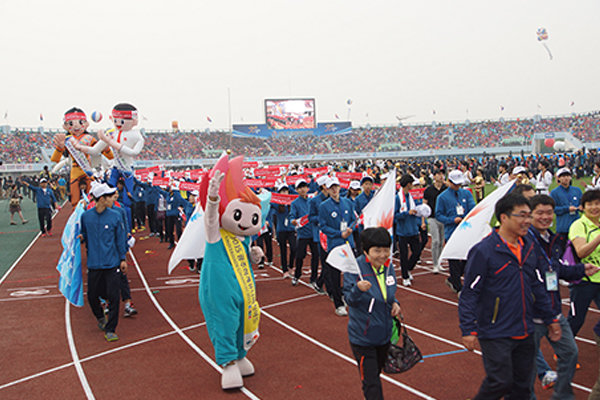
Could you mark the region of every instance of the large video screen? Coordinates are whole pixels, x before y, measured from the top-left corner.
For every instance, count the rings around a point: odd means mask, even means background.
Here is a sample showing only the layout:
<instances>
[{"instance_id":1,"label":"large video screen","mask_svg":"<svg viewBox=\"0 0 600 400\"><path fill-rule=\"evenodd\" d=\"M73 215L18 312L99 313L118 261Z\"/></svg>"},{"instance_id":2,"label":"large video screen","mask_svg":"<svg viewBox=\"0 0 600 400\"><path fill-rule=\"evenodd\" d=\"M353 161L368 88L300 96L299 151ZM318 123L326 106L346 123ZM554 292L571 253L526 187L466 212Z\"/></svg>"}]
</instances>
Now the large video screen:
<instances>
[{"instance_id":1,"label":"large video screen","mask_svg":"<svg viewBox=\"0 0 600 400\"><path fill-rule=\"evenodd\" d=\"M316 129L315 108L315 99L265 99L265 106L266 124L269 129L281 130L294 129Z\"/></svg>"}]
</instances>

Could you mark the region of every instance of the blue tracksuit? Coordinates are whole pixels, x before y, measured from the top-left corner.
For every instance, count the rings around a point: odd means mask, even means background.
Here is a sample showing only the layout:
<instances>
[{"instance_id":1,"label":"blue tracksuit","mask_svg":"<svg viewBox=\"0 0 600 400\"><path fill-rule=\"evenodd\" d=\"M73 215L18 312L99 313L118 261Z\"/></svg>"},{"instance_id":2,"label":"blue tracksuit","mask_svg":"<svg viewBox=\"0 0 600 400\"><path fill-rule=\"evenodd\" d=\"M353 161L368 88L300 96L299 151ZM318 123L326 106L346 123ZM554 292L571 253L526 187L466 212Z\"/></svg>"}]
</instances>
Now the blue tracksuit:
<instances>
[{"instance_id":1,"label":"blue tracksuit","mask_svg":"<svg viewBox=\"0 0 600 400\"><path fill-rule=\"evenodd\" d=\"M579 218L579 211L575 211L572 215L569 210L570 205L571 206L579 207L582 193L580 188L571 186L567 189L560 185L550 192L550 195L554 200L556 204L555 208L556 220L556 233L568 233L570 225Z\"/></svg>"},{"instance_id":2,"label":"blue tracksuit","mask_svg":"<svg viewBox=\"0 0 600 400\"><path fill-rule=\"evenodd\" d=\"M395 196L395 213L394 217L397 236L407 237L419 235L419 227L421 224L421 218L415 215L409 215L410 205L408 195L405 195L405 200L406 209L401 212L401 203L399 197L400 196L404 195L401 189L397 196Z\"/></svg>"},{"instance_id":3,"label":"blue tracksuit","mask_svg":"<svg viewBox=\"0 0 600 400\"><path fill-rule=\"evenodd\" d=\"M312 229L312 233L313 241L319 243L319 208L322 202L328 199L328 196L326 196L321 192L320 192L309 200L309 221Z\"/></svg>"},{"instance_id":4,"label":"blue tracksuit","mask_svg":"<svg viewBox=\"0 0 600 400\"><path fill-rule=\"evenodd\" d=\"M110 208L105 209L102 213L98 213L95 207L84 212L81 218L81 232L87 247L87 263L88 269L110 269L118 266L121 260L125 260L125 256L127 251L126 241L127 241L124 223L121 213Z\"/></svg>"},{"instance_id":5,"label":"blue tracksuit","mask_svg":"<svg viewBox=\"0 0 600 400\"><path fill-rule=\"evenodd\" d=\"M52 190L48 186L45 190L40 187L36 186L30 185L30 187L36 194L36 202L38 208L52 208L56 202L56 199L54 195Z\"/></svg>"},{"instance_id":6,"label":"blue tracksuit","mask_svg":"<svg viewBox=\"0 0 600 400\"><path fill-rule=\"evenodd\" d=\"M307 198L298 197L291 203L290 218L292 220L296 219L297 220L309 214L309 199ZM298 239L303 239L312 238L312 226L310 222L304 226L297 229L297 235Z\"/></svg>"},{"instance_id":7,"label":"blue tracksuit","mask_svg":"<svg viewBox=\"0 0 600 400\"><path fill-rule=\"evenodd\" d=\"M355 200L355 207L356 211L359 216L364 208L373 197L374 197L375 191L372 190L369 196L368 196L363 192L359 194Z\"/></svg>"},{"instance_id":8,"label":"blue tracksuit","mask_svg":"<svg viewBox=\"0 0 600 400\"><path fill-rule=\"evenodd\" d=\"M356 219L352 202L346 198L340 196L339 201L335 201L332 197L326 200L319 206L319 228L327 237L327 250L330 251L335 247L344 244L347 240L352 248L354 248L354 242L353 235L349 235L346 239L342 238L341 225L344 221L347 228L355 228L354 223Z\"/></svg>"},{"instance_id":9,"label":"blue tracksuit","mask_svg":"<svg viewBox=\"0 0 600 400\"><path fill-rule=\"evenodd\" d=\"M472 195L468 190L460 188L456 191L449 187L440 194L437 199L435 213L436 219L444 224L444 231L445 239L448 240L455 229L457 225L454 221L456 217L461 217L463 218L476 206ZM462 215L458 215L457 210L459 206L463 208L464 213Z\"/></svg>"}]
</instances>

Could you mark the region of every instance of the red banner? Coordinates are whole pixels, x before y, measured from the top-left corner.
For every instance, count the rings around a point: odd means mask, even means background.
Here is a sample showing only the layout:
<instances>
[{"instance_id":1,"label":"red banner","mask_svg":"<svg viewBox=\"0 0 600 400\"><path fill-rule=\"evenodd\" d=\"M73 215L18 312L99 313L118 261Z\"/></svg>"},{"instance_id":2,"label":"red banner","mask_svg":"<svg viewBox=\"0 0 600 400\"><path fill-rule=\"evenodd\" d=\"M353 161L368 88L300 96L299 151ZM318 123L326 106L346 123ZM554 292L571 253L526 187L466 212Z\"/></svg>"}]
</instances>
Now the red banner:
<instances>
[{"instance_id":1,"label":"red banner","mask_svg":"<svg viewBox=\"0 0 600 400\"><path fill-rule=\"evenodd\" d=\"M199 183L181 182L179 185L179 190L189 191L193 191L195 190L199 191L200 189L200 185Z\"/></svg>"},{"instance_id":2,"label":"red banner","mask_svg":"<svg viewBox=\"0 0 600 400\"><path fill-rule=\"evenodd\" d=\"M299 196L297 195L283 194L277 193L272 193L271 202L271 203L285 205L289 205Z\"/></svg>"},{"instance_id":3,"label":"red banner","mask_svg":"<svg viewBox=\"0 0 600 400\"><path fill-rule=\"evenodd\" d=\"M148 173L152 172L156 173L160 171L160 167L158 165L156 166L150 167L137 170L135 172L136 176L138 174Z\"/></svg>"},{"instance_id":4,"label":"red banner","mask_svg":"<svg viewBox=\"0 0 600 400\"><path fill-rule=\"evenodd\" d=\"M269 168L264 168L260 169L255 169L253 174L257 177L263 177L280 176L281 172L279 168L275 169Z\"/></svg>"},{"instance_id":5,"label":"red banner","mask_svg":"<svg viewBox=\"0 0 600 400\"><path fill-rule=\"evenodd\" d=\"M309 176L305 175L291 175L293 176L289 176L285 177L286 183L289 185L295 185L296 182L301 179L305 180L308 184L311 180L311 178Z\"/></svg>"},{"instance_id":6,"label":"red banner","mask_svg":"<svg viewBox=\"0 0 600 400\"><path fill-rule=\"evenodd\" d=\"M325 167L313 168L304 168L304 174L317 175L323 175L328 173L328 168L326 165Z\"/></svg>"},{"instance_id":7,"label":"red banner","mask_svg":"<svg viewBox=\"0 0 600 400\"><path fill-rule=\"evenodd\" d=\"M414 200L418 200L423 199L424 196L423 196L425 189L426 188L417 188L419 189L414 189L409 191Z\"/></svg>"},{"instance_id":8,"label":"red banner","mask_svg":"<svg viewBox=\"0 0 600 400\"><path fill-rule=\"evenodd\" d=\"M335 174L338 179L352 180L356 180L360 181L362 177L362 173L354 172L336 172Z\"/></svg>"},{"instance_id":9,"label":"red banner","mask_svg":"<svg viewBox=\"0 0 600 400\"><path fill-rule=\"evenodd\" d=\"M259 162L257 161L247 161L242 163L242 168L255 168L259 166Z\"/></svg>"},{"instance_id":10,"label":"red banner","mask_svg":"<svg viewBox=\"0 0 600 400\"><path fill-rule=\"evenodd\" d=\"M155 186L168 186L170 181L170 178L166 178L154 177L152 181L152 185Z\"/></svg>"},{"instance_id":11,"label":"red banner","mask_svg":"<svg viewBox=\"0 0 600 400\"><path fill-rule=\"evenodd\" d=\"M277 180L276 176L271 178L259 179L247 179L244 181L246 185L252 188L263 188L274 187Z\"/></svg>"}]
</instances>

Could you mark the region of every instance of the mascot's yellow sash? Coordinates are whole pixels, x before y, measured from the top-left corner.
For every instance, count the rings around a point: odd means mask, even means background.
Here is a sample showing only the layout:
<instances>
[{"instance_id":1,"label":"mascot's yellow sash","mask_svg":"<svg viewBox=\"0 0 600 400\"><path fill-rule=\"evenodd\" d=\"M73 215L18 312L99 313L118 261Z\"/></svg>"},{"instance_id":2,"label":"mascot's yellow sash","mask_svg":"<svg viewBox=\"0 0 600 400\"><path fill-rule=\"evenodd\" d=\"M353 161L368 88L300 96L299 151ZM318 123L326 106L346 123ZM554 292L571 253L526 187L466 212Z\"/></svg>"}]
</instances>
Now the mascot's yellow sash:
<instances>
[{"instance_id":1,"label":"mascot's yellow sash","mask_svg":"<svg viewBox=\"0 0 600 400\"><path fill-rule=\"evenodd\" d=\"M256 291L248 256L241 241L233 234L220 228L221 237L226 251L240 286L244 299L244 349L247 351L255 344L259 336L258 328L260 316L260 309L256 297Z\"/></svg>"}]
</instances>

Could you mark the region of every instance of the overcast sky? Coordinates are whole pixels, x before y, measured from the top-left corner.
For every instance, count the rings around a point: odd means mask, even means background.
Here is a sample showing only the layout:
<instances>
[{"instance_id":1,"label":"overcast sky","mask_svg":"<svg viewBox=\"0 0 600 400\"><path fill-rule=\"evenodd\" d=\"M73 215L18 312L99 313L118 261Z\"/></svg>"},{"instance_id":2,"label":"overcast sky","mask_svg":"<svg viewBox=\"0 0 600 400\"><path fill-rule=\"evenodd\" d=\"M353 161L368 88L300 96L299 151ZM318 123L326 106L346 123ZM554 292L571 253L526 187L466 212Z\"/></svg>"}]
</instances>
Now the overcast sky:
<instances>
[{"instance_id":1,"label":"overcast sky","mask_svg":"<svg viewBox=\"0 0 600 400\"><path fill-rule=\"evenodd\" d=\"M491 119L586 112L599 109L600 2L596 0L510 0L496 1L468 0L378 1L333 0L225 1L155 0L133 1L0 0L0 124L28 127L40 126L39 115L44 114L44 127L59 128L64 111L77 105L89 114L96 109L106 116L117 102L132 102L147 119L141 125L149 129L167 129L175 119L182 129L228 128L228 88L230 88L232 123L264 123L264 98L315 97L317 121L333 121L337 113L343 121L349 114L347 99L352 99L350 117L354 125L397 124L396 117L412 116L406 122ZM554 57L552 61L535 35L538 27L545 27L550 35L547 44ZM108 126L107 118L92 129Z\"/></svg>"}]
</instances>

